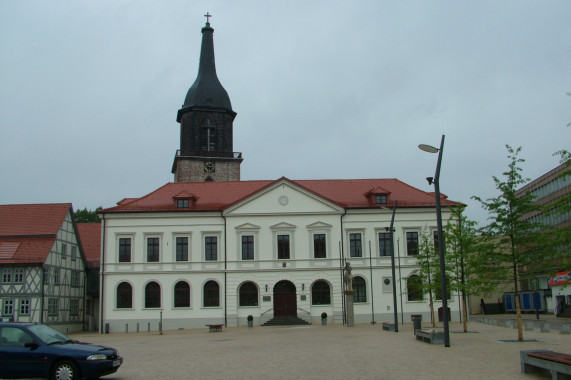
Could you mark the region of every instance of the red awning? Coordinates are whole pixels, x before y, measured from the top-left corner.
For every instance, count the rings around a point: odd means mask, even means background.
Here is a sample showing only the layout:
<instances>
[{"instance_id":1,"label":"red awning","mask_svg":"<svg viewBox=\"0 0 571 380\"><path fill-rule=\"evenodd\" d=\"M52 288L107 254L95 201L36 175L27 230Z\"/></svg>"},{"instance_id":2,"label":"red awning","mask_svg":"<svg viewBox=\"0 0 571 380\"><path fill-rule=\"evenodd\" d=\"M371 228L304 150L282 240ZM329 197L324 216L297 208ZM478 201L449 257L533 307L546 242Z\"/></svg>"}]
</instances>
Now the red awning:
<instances>
[{"instance_id":1,"label":"red awning","mask_svg":"<svg viewBox=\"0 0 571 380\"><path fill-rule=\"evenodd\" d=\"M555 276L550 277L549 280L548 285L551 286L559 286L565 284L571 284L571 271L567 271L563 272L559 272L555 274Z\"/></svg>"}]
</instances>

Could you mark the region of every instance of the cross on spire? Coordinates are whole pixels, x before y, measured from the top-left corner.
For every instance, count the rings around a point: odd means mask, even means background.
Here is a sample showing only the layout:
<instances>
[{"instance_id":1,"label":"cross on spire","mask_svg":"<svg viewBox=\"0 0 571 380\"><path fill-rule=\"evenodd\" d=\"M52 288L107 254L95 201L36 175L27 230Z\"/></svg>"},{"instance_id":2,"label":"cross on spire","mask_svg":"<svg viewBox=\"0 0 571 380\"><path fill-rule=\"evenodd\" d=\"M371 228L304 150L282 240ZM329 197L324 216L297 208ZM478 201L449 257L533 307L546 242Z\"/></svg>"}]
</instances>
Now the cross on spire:
<instances>
[{"instance_id":1,"label":"cross on spire","mask_svg":"<svg viewBox=\"0 0 571 380\"><path fill-rule=\"evenodd\" d=\"M207 18L207 25L209 25L209 18L213 16L209 14L209 13L208 11L206 15L203 16Z\"/></svg>"}]
</instances>

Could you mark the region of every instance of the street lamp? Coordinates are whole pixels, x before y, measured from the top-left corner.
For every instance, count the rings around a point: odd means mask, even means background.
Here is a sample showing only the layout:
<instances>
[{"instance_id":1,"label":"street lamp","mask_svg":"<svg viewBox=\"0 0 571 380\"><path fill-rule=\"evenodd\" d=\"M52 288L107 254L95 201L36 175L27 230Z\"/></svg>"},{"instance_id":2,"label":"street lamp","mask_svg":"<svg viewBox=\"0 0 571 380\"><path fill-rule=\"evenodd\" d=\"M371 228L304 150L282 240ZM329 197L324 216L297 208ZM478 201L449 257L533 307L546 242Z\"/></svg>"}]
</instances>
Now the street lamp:
<instances>
[{"instance_id":1,"label":"street lamp","mask_svg":"<svg viewBox=\"0 0 571 380\"><path fill-rule=\"evenodd\" d=\"M439 182L442 154L445 136L442 135L440 147L439 149L429 145L421 144L418 147L422 150L431 153L438 153L438 158L435 176L426 178L430 185L434 183L435 189L436 207L438 234L438 243L440 267L441 293L443 312L444 336L444 343L445 347L450 347L448 312L447 299L447 293L444 251L444 240L442 223L441 204L441 200Z\"/></svg>"}]
</instances>

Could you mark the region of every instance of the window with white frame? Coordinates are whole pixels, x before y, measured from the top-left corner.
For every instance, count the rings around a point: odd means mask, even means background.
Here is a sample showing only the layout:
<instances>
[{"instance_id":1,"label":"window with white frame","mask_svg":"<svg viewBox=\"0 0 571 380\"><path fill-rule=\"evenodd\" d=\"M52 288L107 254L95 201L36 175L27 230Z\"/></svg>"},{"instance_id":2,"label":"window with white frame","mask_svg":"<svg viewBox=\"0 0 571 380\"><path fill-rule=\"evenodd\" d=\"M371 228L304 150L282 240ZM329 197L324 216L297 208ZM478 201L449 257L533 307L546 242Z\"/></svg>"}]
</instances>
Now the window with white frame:
<instances>
[{"instance_id":1,"label":"window with white frame","mask_svg":"<svg viewBox=\"0 0 571 380\"><path fill-rule=\"evenodd\" d=\"M316 233L313 236L314 254L314 258L326 258L326 234Z\"/></svg>"},{"instance_id":2,"label":"window with white frame","mask_svg":"<svg viewBox=\"0 0 571 380\"><path fill-rule=\"evenodd\" d=\"M15 268L14 271L14 283L17 284L23 284L24 282L24 275L25 271L24 268Z\"/></svg>"},{"instance_id":3,"label":"window with white frame","mask_svg":"<svg viewBox=\"0 0 571 380\"><path fill-rule=\"evenodd\" d=\"M60 283L60 272L59 268L54 268L53 271L53 276L54 282L53 280L54 285L59 285Z\"/></svg>"},{"instance_id":4,"label":"window with white frame","mask_svg":"<svg viewBox=\"0 0 571 380\"><path fill-rule=\"evenodd\" d=\"M81 283L81 272L77 271L72 271L71 274L71 286L75 287L79 287Z\"/></svg>"},{"instance_id":5,"label":"window with white frame","mask_svg":"<svg viewBox=\"0 0 571 380\"><path fill-rule=\"evenodd\" d=\"M44 280L44 284L49 284L50 282L50 272L49 268L44 268L43 271Z\"/></svg>"},{"instance_id":6,"label":"window with white frame","mask_svg":"<svg viewBox=\"0 0 571 380\"><path fill-rule=\"evenodd\" d=\"M11 283L12 281L12 268L4 268L2 274L2 283Z\"/></svg>"},{"instance_id":7,"label":"window with white frame","mask_svg":"<svg viewBox=\"0 0 571 380\"><path fill-rule=\"evenodd\" d=\"M283 222L276 225L269 227L272 231L273 237L273 244L272 242L273 250L273 259L282 260L287 260L295 258L295 246L294 242L296 226Z\"/></svg>"},{"instance_id":8,"label":"window with white frame","mask_svg":"<svg viewBox=\"0 0 571 380\"><path fill-rule=\"evenodd\" d=\"M146 244L147 252L147 262L159 262L160 254L160 238L158 237L152 236L154 237L147 237L147 246Z\"/></svg>"},{"instance_id":9,"label":"window with white frame","mask_svg":"<svg viewBox=\"0 0 571 380\"><path fill-rule=\"evenodd\" d=\"M362 234L360 233L350 233L349 235L349 239L350 257L362 257Z\"/></svg>"},{"instance_id":10,"label":"window with white frame","mask_svg":"<svg viewBox=\"0 0 571 380\"><path fill-rule=\"evenodd\" d=\"M254 235L242 235L241 238L241 244L242 260L253 260L254 258Z\"/></svg>"},{"instance_id":11,"label":"window with white frame","mask_svg":"<svg viewBox=\"0 0 571 380\"><path fill-rule=\"evenodd\" d=\"M23 316L28 316L30 313L30 299L21 299L20 302L20 307L19 314Z\"/></svg>"},{"instance_id":12,"label":"window with white frame","mask_svg":"<svg viewBox=\"0 0 571 380\"><path fill-rule=\"evenodd\" d=\"M408 231L407 233L406 231L407 251L407 255L409 256L418 255L419 251L419 235L418 231Z\"/></svg>"},{"instance_id":13,"label":"window with white frame","mask_svg":"<svg viewBox=\"0 0 571 380\"><path fill-rule=\"evenodd\" d=\"M360 276L355 276L353 279L352 288L353 286L354 296L354 302L357 303L362 303L366 302L366 284L364 279Z\"/></svg>"},{"instance_id":14,"label":"window with white frame","mask_svg":"<svg viewBox=\"0 0 571 380\"><path fill-rule=\"evenodd\" d=\"M121 262L131 262L132 259L131 254L131 245L132 239L129 237L119 237L118 242L118 261Z\"/></svg>"},{"instance_id":15,"label":"window with white frame","mask_svg":"<svg viewBox=\"0 0 571 380\"><path fill-rule=\"evenodd\" d=\"M391 238L390 233L386 232L381 232L378 234L379 238L379 255L382 256L391 256Z\"/></svg>"},{"instance_id":16,"label":"window with white frame","mask_svg":"<svg viewBox=\"0 0 571 380\"><path fill-rule=\"evenodd\" d=\"M78 316L79 314L80 303L79 299L70 299L70 316Z\"/></svg>"},{"instance_id":17,"label":"window with white frame","mask_svg":"<svg viewBox=\"0 0 571 380\"><path fill-rule=\"evenodd\" d=\"M77 247L75 246L71 246L71 259L75 261L77 257Z\"/></svg>"},{"instance_id":18,"label":"window with white frame","mask_svg":"<svg viewBox=\"0 0 571 380\"><path fill-rule=\"evenodd\" d=\"M57 316L59 313L59 299L57 298L49 298L48 301L48 316Z\"/></svg>"},{"instance_id":19,"label":"window with white frame","mask_svg":"<svg viewBox=\"0 0 571 380\"><path fill-rule=\"evenodd\" d=\"M277 256L278 260L290 259L290 235L286 235L278 234L277 237Z\"/></svg>"},{"instance_id":20,"label":"window with white frame","mask_svg":"<svg viewBox=\"0 0 571 380\"><path fill-rule=\"evenodd\" d=\"M67 253L67 244L63 243L62 246L62 259L66 259Z\"/></svg>"},{"instance_id":21,"label":"window with white frame","mask_svg":"<svg viewBox=\"0 0 571 380\"><path fill-rule=\"evenodd\" d=\"M204 237L204 248L205 260L208 261L217 261L218 259L218 236L207 235L205 236Z\"/></svg>"},{"instance_id":22,"label":"window with white frame","mask_svg":"<svg viewBox=\"0 0 571 380\"><path fill-rule=\"evenodd\" d=\"M189 261L189 240L188 236L176 236L175 239L175 260L178 262Z\"/></svg>"},{"instance_id":23,"label":"window with white frame","mask_svg":"<svg viewBox=\"0 0 571 380\"><path fill-rule=\"evenodd\" d=\"M13 314L14 300L12 299L4 299L2 305L2 315L7 316L12 316Z\"/></svg>"}]
</instances>

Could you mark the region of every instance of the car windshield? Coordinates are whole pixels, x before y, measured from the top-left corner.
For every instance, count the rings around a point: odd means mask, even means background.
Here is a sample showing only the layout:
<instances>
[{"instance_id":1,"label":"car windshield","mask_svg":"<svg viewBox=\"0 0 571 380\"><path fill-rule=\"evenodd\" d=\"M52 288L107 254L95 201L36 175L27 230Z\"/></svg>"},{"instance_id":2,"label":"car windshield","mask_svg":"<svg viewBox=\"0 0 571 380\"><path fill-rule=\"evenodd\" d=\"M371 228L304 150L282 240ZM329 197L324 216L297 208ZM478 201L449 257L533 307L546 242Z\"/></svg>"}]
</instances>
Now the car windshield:
<instances>
[{"instance_id":1,"label":"car windshield","mask_svg":"<svg viewBox=\"0 0 571 380\"><path fill-rule=\"evenodd\" d=\"M37 336L43 341L47 344L60 343L71 341L68 337L54 329L45 325L38 324L40 325L33 325L28 327L29 330Z\"/></svg>"}]
</instances>

